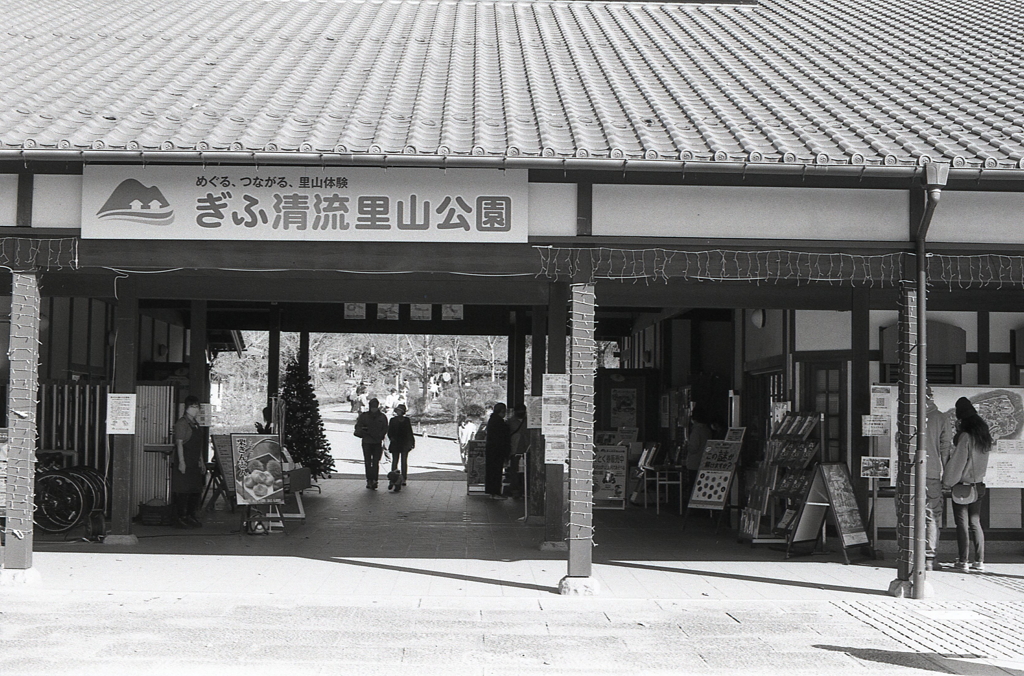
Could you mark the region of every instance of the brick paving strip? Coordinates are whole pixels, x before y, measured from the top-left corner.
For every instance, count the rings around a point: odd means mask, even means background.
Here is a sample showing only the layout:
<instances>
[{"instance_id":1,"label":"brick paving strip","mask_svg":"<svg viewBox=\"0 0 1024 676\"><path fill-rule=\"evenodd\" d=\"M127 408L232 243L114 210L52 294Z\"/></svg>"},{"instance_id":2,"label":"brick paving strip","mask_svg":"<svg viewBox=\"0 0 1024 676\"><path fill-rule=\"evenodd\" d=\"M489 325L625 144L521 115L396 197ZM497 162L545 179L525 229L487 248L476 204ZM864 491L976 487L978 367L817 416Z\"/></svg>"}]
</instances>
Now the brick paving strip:
<instances>
[{"instance_id":1,"label":"brick paving strip","mask_svg":"<svg viewBox=\"0 0 1024 676\"><path fill-rule=\"evenodd\" d=\"M1024 660L1024 602L924 601L892 600L867 602L857 601L835 601L835 605L914 651L933 654L946 658Z\"/></svg>"}]
</instances>

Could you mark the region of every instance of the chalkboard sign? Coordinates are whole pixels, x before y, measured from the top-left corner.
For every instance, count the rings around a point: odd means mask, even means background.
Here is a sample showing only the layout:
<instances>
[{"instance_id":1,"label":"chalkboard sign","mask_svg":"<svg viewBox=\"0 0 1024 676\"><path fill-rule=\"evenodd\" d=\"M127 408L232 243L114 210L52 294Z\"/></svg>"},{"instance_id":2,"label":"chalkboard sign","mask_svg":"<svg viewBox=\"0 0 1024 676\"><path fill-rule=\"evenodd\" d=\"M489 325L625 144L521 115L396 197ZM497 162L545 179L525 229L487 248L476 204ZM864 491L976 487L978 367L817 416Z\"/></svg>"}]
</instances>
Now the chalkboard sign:
<instances>
[{"instance_id":1,"label":"chalkboard sign","mask_svg":"<svg viewBox=\"0 0 1024 676\"><path fill-rule=\"evenodd\" d=\"M215 459L223 480L224 488L231 499L235 499L235 486L233 466L231 444L229 435L211 435L211 439L213 446Z\"/></svg>"},{"instance_id":2,"label":"chalkboard sign","mask_svg":"<svg viewBox=\"0 0 1024 676\"><path fill-rule=\"evenodd\" d=\"M854 493L847 466L842 463L822 463L819 467L824 480L838 531L843 543L844 548L867 544L868 539Z\"/></svg>"}]
</instances>

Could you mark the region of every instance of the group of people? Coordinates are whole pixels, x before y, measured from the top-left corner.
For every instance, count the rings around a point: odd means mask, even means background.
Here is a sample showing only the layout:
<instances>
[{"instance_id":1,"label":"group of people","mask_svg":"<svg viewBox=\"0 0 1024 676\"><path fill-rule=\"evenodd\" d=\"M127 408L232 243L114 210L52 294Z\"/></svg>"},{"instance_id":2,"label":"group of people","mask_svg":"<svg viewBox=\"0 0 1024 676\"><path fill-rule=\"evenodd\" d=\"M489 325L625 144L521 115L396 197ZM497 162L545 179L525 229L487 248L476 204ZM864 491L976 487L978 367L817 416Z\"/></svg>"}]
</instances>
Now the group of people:
<instances>
[{"instance_id":1,"label":"group of people","mask_svg":"<svg viewBox=\"0 0 1024 676\"><path fill-rule=\"evenodd\" d=\"M401 403L394 406L390 419L381 409L380 402L376 397L368 400L368 410L359 414L355 423L354 432L361 440L367 489L376 490L379 484L379 465L385 449L385 441L392 456L392 468L389 474L389 490L399 492L403 486L407 484L408 470L408 454L415 446L415 439L405 404Z\"/></svg>"},{"instance_id":2,"label":"group of people","mask_svg":"<svg viewBox=\"0 0 1024 676\"><path fill-rule=\"evenodd\" d=\"M994 444L988 425L980 416L968 398L962 397L955 402L955 427L951 429L946 416L939 411L928 387L927 396L926 567L933 570L939 539L939 526L943 509L945 491L951 491L957 536L958 556L953 566L956 571L984 571L985 538L981 523L981 503L986 491L984 481L987 469L989 453Z\"/></svg>"}]
</instances>

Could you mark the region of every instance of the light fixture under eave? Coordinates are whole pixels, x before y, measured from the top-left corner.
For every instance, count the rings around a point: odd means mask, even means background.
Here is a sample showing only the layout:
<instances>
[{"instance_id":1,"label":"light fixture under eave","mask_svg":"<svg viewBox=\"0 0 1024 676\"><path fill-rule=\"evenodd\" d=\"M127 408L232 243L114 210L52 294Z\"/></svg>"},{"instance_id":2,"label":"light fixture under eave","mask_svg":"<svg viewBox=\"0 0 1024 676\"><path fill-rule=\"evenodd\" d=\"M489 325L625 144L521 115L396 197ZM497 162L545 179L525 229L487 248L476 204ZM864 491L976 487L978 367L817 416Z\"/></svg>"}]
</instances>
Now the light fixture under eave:
<instances>
[{"instance_id":1,"label":"light fixture under eave","mask_svg":"<svg viewBox=\"0 0 1024 676\"><path fill-rule=\"evenodd\" d=\"M764 327L766 322L766 314L764 309L756 309L751 311L750 320L753 326L759 329Z\"/></svg>"}]
</instances>

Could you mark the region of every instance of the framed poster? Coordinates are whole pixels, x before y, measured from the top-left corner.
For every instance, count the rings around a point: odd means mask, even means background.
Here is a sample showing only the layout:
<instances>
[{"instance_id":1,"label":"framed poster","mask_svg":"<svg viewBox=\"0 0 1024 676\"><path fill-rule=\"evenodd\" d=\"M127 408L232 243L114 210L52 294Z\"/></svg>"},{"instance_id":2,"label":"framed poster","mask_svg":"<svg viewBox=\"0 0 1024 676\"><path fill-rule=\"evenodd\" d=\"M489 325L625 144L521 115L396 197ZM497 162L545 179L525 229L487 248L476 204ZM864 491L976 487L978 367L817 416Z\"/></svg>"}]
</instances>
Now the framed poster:
<instances>
[{"instance_id":1,"label":"framed poster","mask_svg":"<svg viewBox=\"0 0 1024 676\"><path fill-rule=\"evenodd\" d=\"M389 303L381 303L377 305L377 319L380 320L395 321L399 320L399 304Z\"/></svg>"},{"instance_id":2,"label":"framed poster","mask_svg":"<svg viewBox=\"0 0 1024 676\"><path fill-rule=\"evenodd\" d=\"M610 393L611 410L610 415L610 425L615 428L628 427L637 427L637 410L638 404L637 399L638 395L636 388L611 388Z\"/></svg>"},{"instance_id":3,"label":"framed poster","mask_svg":"<svg viewBox=\"0 0 1024 676\"><path fill-rule=\"evenodd\" d=\"M600 445L595 447L593 466L593 497L595 501L604 500L620 500L624 502L626 498L627 466L627 458L628 448L620 445Z\"/></svg>"},{"instance_id":4,"label":"framed poster","mask_svg":"<svg viewBox=\"0 0 1024 676\"><path fill-rule=\"evenodd\" d=\"M366 319L366 304L363 303L348 302L344 304L344 319L349 320L361 320Z\"/></svg>"},{"instance_id":5,"label":"framed poster","mask_svg":"<svg viewBox=\"0 0 1024 676\"><path fill-rule=\"evenodd\" d=\"M269 504L284 504L283 462L284 458L277 435L241 434L230 434L235 493L238 505Z\"/></svg>"},{"instance_id":6,"label":"framed poster","mask_svg":"<svg viewBox=\"0 0 1024 676\"><path fill-rule=\"evenodd\" d=\"M413 321L430 321L432 318L432 310L433 306L430 304L410 304L410 319Z\"/></svg>"}]
</instances>

